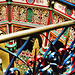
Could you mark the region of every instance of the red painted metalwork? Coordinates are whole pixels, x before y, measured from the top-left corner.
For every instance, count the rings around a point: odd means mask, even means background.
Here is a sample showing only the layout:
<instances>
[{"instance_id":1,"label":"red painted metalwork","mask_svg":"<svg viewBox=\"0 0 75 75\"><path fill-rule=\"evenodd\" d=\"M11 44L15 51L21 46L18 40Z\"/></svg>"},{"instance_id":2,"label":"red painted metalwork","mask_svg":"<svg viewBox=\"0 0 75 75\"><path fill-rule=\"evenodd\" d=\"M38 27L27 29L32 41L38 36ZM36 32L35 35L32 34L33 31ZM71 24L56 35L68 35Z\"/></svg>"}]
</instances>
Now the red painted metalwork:
<instances>
[{"instance_id":1,"label":"red painted metalwork","mask_svg":"<svg viewBox=\"0 0 75 75\"><path fill-rule=\"evenodd\" d=\"M46 48L47 44L47 39L45 37L45 43L44 45ZM46 32L46 36L48 39L48 32Z\"/></svg>"},{"instance_id":2,"label":"red painted metalwork","mask_svg":"<svg viewBox=\"0 0 75 75\"><path fill-rule=\"evenodd\" d=\"M48 22L48 26L50 23L52 11L49 11L49 15Z\"/></svg>"},{"instance_id":3,"label":"red painted metalwork","mask_svg":"<svg viewBox=\"0 0 75 75\"><path fill-rule=\"evenodd\" d=\"M51 16L52 11L49 11L49 15L48 22L48 26L50 24ZM45 37L45 43L44 45L46 48L47 44L47 39ZM50 33L46 32L46 36L48 39L48 34Z\"/></svg>"},{"instance_id":4,"label":"red painted metalwork","mask_svg":"<svg viewBox=\"0 0 75 75\"><path fill-rule=\"evenodd\" d=\"M11 7L12 6L8 5L8 18L10 24L11 22ZM11 25L9 25L9 33L11 33Z\"/></svg>"},{"instance_id":5,"label":"red painted metalwork","mask_svg":"<svg viewBox=\"0 0 75 75\"><path fill-rule=\"evenodd\" d=\"M9 22L11 22L11 7L12 6L8 5L8 10Z\"/></svg>"}]
</instances>

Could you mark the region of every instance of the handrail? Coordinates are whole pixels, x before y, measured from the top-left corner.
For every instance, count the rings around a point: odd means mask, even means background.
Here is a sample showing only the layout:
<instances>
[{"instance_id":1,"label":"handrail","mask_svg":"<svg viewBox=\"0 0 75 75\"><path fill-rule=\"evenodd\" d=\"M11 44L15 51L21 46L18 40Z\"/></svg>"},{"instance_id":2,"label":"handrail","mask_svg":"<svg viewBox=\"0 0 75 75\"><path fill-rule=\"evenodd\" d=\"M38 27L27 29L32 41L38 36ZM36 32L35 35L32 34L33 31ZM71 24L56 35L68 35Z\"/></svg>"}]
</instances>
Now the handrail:
<instances>
[{"instance_id":1,"label":"handrail","mask_svg":"<svg viewBox=\"0 0 75 75\"><path fill-rule=\"evenodd\" d=\"M25 37L33 34L40 33L47 31L49 31L55 29L66 27L69 27L75 25L75 20L71 21L68 21L56 24L53 24L45 26L38 28L34 28L30 29L17 32L13 33L0 36L0 43L4 42L15 39Z\"/></svg>"}]
</instances>

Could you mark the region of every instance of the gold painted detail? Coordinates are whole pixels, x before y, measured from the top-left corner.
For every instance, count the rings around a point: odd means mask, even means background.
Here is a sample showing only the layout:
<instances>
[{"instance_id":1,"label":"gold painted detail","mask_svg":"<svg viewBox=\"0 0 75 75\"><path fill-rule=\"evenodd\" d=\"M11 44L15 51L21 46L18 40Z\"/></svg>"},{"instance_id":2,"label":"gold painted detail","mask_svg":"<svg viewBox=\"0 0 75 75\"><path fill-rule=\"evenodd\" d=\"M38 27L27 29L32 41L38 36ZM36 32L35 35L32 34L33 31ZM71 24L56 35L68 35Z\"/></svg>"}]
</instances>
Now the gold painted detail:
<instances>
[{"instance_id":1,"label":"gold painted detail","mask_svg":"<svg viewBox=\"0 0 75 75\"><path fill-rule=\"evenodd\" d=\"M17 21L31 23L37 24L41 24L44 25L42 24L47 25L48 21L48 16L49 10L38 9L30 7L22 6L16 5L12 5L12 20ZM32 14L31 11L27 12L28 9L31 9L32 10ZM29 15L27 14L32 15L32 17L28 16L30 17L26 16ZM33 21L28 21L28 19L31 19Z\"/></svg>"},{"instance_id":2,"label":"gold painted detail","mask_svg":"<svg viewBox=\"0 0 75 75\"><path fill-rule=\"evenodd\" d=\"M39 48L39 42L37 38L36 38L33 46L32 55L35 55L35 49L36 51L36 55L38 55L39 51L40 46Z\"/></svg>"},{"instance_id":3,"label":"gold painted detail","mask_svg":"<svg viewBox=\"0 0 75 75\"><path fill-rule=\"evenodd\" d=\"M8 20L7 19L7 6L5 5L0 5L0 21Z\"/></svg>"}]
</instances>

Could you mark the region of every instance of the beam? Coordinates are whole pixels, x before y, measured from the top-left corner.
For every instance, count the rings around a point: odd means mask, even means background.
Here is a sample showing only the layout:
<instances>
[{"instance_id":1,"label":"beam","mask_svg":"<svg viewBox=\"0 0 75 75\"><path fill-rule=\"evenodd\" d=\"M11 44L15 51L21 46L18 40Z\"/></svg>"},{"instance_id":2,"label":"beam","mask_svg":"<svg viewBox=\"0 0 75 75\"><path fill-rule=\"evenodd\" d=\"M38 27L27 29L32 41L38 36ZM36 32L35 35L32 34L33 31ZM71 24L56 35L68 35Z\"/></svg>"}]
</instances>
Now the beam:
<instances>
[{"instance_id":1,"label":"beam","mask_svg":"<svg viewBox=\"0 0 75 75\"><path fill-rule=\"evenodd\" d=\"M71 21L68 21L56 24L53 24L41 27L37 28L39 27L35 28L33 28L26 30L21 31L9 34L0 36L0 43L4 42L15 39L24 37L29 36L33 34L40 33L52 30L60 28L74 26L75 24L75 20Z\"/></svg>"},{"instance_id":2,"label":"beam","mask_svg":"<svg viewBox=\"0 0 75 75\"><path fill-rule=\"evenodd\" d=\"M54 9L53 8L53 12L54 12L64 17L65 18L70 19L68 20L73 20L73 19L59 12Z\"/></svg>"}]
</instances>

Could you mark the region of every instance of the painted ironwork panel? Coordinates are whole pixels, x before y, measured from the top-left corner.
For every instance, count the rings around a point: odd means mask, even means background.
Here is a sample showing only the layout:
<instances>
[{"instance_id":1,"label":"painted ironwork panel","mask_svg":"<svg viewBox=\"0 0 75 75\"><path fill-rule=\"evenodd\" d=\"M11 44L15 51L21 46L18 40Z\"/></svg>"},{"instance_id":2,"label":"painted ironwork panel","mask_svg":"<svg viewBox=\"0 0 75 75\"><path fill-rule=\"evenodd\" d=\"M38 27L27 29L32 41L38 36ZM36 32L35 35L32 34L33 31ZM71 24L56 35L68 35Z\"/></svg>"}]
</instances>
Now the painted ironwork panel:
<instances>
[{"instance_id":1,"label":"painted ironwork panel","mask_svg":"<svg viewBox=\"0 0 75 75\"><path fill-rule=\"evenodd\" d=\"M39 24L40 22L40 10L36 9L34 11L34 22Z\"/></svg>"},{"instance_id":2,"label":"painted ironwork panel","mask_svg":"<svg viewBox=\"0 0 75 75\"><path fill-rule=\"evenodd\" d=\"M72 42L71 40L71 45L69 47L65 47L67 46L66 44L63 48L60 44L56 43L59 41L58 40L68 28L69 27L65 27L57 37L56 39L55 37L55 40L51 42L52 41L48 41L50 42L50 46L49 47L44 53L44 55L38 55L41 54L41 51L39 54L36 52L40 49L38 49L39 46L36 47L36 43L35 45L36 42L38 46L39 45L36 39L32 38L35 40L36 40L34 44L35 48L33 47L35 53L34 54L34 58L31 58L31 57L27 60L26 58L27 62L27 65L26 62L23 61L22 58L25 60L25 57L24 56L30 56L30 53L23 53L26 51L26 47L29 43L29 47L30 45L29 41L32 41L33 43L33 40L31 40L32 35L27 41L26 39L26 41L20 48L16 53L17 54L15 54L0 47L1 50L2 48L2 50L11 54L14 56L9 65L5 73L4 74L6 75L7 74L11 75L9 74L13 74L15 75L15 72L13 71L17 70L19 72L18 75L20 75L20 73L24 73L24 71L25 71L25 73L25 75L30 74L35 74L33 73L39 74L39 72L42 72L42 74L50 74L54 75L52 74L58 74L56 75L60 74L64 74L68 75L68 74L72 73L73 69L74 71L74 67L73 65L74 61L71 61L71 57L72 59L75 55L74 54L74 48L75 38ZM17 57L18 58L22 61L16 61L17 64L20 64L16 66L19 66L16 68L10 68L13 63ZM24 68L24 67L27 68L28 66L29 70L27 71L26 72L25 70ZM21 52L22 53L23 57L21 56L20 58L19 55ZM20 72L17 68L20 68L20 71L22 68L23 72L22 71ZM41 64L42 62L45 63L46 67L45 68L44 64ZM29 66L32 66L33 68L32 70ZM39 63L38 65L36 64L34 64L38 62ZM36 36L35 34L33 37ZM40 39L39 37L38 41ZM25 50L24 51L24 52L21 51ZM51 48L53 47L54 49ZM43 61L46 60L45 62ZM25 64L26 66L23 65ZM60 25L62 25L61 23ZM63 59L64 57L64 61ZM37 65L37 67L35 66ZM36 71L35 69L36 67ZM74 26L74 23L73 24ZM56 47L55 45L56 44ZM60 48L57 48L58 47ZM45 73L44 72L45 70Z\"/></svg>"},{"instance_id":3,"label":"painted ironwork panel","mask_svg":"<svg viewBox=\"0 0 75 75\"><path fill-rule=\"evenodd\" d=\"M25 8L26 7L20 7L20 21L24 21L23 22L25 21L25 15L26 17L25 13L26 15Z\"/></svg>"},{"instance_id":4,"label":"painted ironwork panel","mask_svg":"<svg viewBox=\"0 0 75 75\"><path fill-rule=\"evenodd\" d=\"M22 73L24 75L24 72L28 70L29 68L28 69L27 65L25 65L22 61L17 58L16 57L15 65L16 63L15 67L19 69L21 75ZM30 58L34 58L34 57L30 51L28 50L24 51L22 51L19 56L20 58L26 62L28 62L26 61ZM32 65L30 68L32 69ZM16 53L18 51L17 49Z\"/></svg>"},{"instance_id":5,"label":"painted ironwork panel","mask_svg":"<svg viewBox=\"0 0 75 75\"><path fill-rule=\"evenodd\" d=\"M0 5L0 21L4 21L7 20L7 5Z\"/></svg>"},{"instance_id":6,"label":"painted ironwork panel","mask_svg":"<svg viewBox=\"0 0 75 75\"><path fill-rule=\"evenodd\" d=\"M67 19L61 16L61 15L58 15L59 14L53 13L53 17L52 17L52 24L57 24L57 23L61 23L67 21L68 19ZM58 34L60 34L63 29L63 28L61 28L51 31L53 36L55 37L58 36ZM60 38L62 42L64 41L65 37L66 36L68 31L70 30L68 29L64 33L61 38ZM55 36L54 36L55 35ZM51 38L52 38L52 37Z\"/></svg>"},{"instance_id":7,"label":"painted ironwork panel","mask_svg":"<svg viewBox=\"0 0 75 75\"><path fill-rule=\"evenodd\" d=\"M48 0L35 0L34 4L44 6L48 6Z\"/></svg>"},{"instance_id":8,"label":"painted ironwork panel","mask_svg":"<svg viewBox=\"0 0 75 75\"><path fill-rule=\"evenodd\" d=\"M24 22L25 23L30 22L36 24L47 25L48 23L48 16L49 18L48 14L49 16L49 11L48 10L38 9L28 7L24 6L22 6L12 5L12 21Z\"/></svg>"},{"instance_id":9,"label":"painted ironwork panel","mask_svg":"<svg viewBox=\"0 0 75 75\"><path fill-rule=\"evenodd\" d=\"M18 21L19 19L19 6L13 5L12 8L12 20Z\"/></svg>"},{"instance_id":10,"label":"painted ironwork panel","mask_svg":"<svg viewBox=\"0 0 75 75\"><path fill-rule=\"evenodd\" d=\"M53 15L52 24L57 24L58 20L58 16L55 14Z\"/></svg>"},{"instance_id":11,"label":"painted ironwork panel","mask_svg":"<svg viewBox=\"0 0 75 75\"><path fill-rule=\"evenodd\" d=\"M41 15L41 23L47 25L48 23L48 13L50 13L46 10L42 10Z\"/></svg>"}]
</instances>

